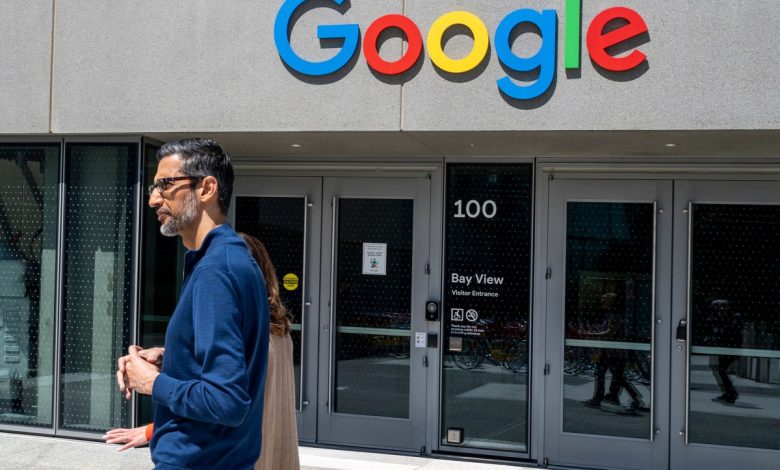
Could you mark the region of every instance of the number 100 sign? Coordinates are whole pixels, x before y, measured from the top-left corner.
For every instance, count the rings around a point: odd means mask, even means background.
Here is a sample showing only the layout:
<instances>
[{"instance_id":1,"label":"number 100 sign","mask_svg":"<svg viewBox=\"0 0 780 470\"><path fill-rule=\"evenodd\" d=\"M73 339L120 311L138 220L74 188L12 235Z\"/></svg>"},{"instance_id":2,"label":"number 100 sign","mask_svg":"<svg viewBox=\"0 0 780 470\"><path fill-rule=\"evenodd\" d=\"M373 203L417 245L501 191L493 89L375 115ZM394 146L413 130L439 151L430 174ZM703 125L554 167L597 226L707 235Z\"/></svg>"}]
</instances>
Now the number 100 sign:
<instances>
[{"instance_id":1,"label":"number 100 sign","mask_svg":"<svg viewBox=\"0 0 780 470\"><path fill-rule=\"evenodd\" d=\"M465 204L465 213L464 208L463 200L458 200L454 202L456 210L454 217L457 218L474 218L483 217L487 219L493 218L497 212L497 204L492 200L486 200L481 203L476 200L468 200Z\"/></svg>"}]
</instances>

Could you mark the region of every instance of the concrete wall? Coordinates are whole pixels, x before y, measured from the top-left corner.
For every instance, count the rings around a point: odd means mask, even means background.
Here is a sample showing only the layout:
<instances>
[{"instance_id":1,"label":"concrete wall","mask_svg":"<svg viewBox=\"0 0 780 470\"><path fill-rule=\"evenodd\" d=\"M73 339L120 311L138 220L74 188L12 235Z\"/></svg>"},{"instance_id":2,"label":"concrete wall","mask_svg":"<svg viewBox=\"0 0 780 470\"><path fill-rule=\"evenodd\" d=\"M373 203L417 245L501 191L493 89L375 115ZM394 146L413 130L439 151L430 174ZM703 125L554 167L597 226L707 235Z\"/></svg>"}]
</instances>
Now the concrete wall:
<instances>
[{"instance_id":1,"label":"concrete wall","mask_svg":"<svg viewBox=\"0 0 780 470\"><path fill-rule=\"evenodd\" d=\"M513 8L529 5L534 9L558 8L559 29L557 82L549 99L528 103L507 103L497 91L496 79L505 76L494 52L485 71L468 83L455 83L441 78L427 62L419 75L404 86L404 128L419 130L497 130L684 129L777 129L780 125L780 95L777 91L780 74L780 59L777 53L780 43L777 27L780 22L780 3L776 0L758 0L747 3L722 0L695 2L684 0L583 0L583 55L579 78L568 78L563 66L564 27L563 1L524 0L512 3L478 0L454 2L447 0L416 0L409 5L406 12L421 24L431 24L440 13L461 6L480 15L492 34L502 18ZM638 46L648 57L646 71L632 80L617 81L638 74L602 74L589 59L585 47L586 27L597 13L610 6L628 6L642 15L649 28L649 42ZM523 55L534 54L539 42L534 35L523 35L515 44L514 50Z\"/></svg>"},{"instance_id":2,"label":"concrete wall","mask_svg":"<svg viewBox=\"0 0 780 470\"><path fill-rule=\"evenodd\" d=\"M583 35L595 14L611 6L625 5L638 11L649 25L649 40L638 46L649 58L639 71L618 75L603 72L588 59L583 36L582 67L576 74L563 69L565 15L564 0L524 0L512 3L487 0L353 0L342 16L331 0L315 0L298 19L292 33L293 49L310 61L331 57L337 49L322 49L316 36L316 24L359 23L362 34L373 20L387 13L404 13L419 25L424 39L430 26L439 15L462 8L482 18L492 38L489 56L477 71L453 78L436 70L425 51L417 66L401 77L387 78L372 72L360 52L342 73L317 79L300 75L283 66L273 42L273 24L280 0L57 0L55 17L54 92L51 133L266 132L270 131L649 130L780 129L779 54L780 1L775 0L690 2L686 0L583 0ZM1 74L0 103L0 133L46 132L50 28L44 27L52 2L12 0L0 5L0 56L13 65ZM510 11L522 7L558 10L558 43L557 78L548 94L528 103L504 98L495 82L505 74L492 44L497 24ZM537 35L527 32L514 41L513 51L530 56L541 43ZM452 57L464 56L472 42L462 34L447 41L445 52ZM381 54L387 61L401 56L402 40L393 35L382 44Z\"/></svg>"},{"instance_id":3,"label":"concrete wall","mask_svg":"<svg viewBox=\"0 0 780 470\"><path fill-rule=\"evenodd\" d=\"M345 79L303 80L291 74L280 61L273 40L273 27L278 1L274 0L131 0L59 0L57 4L57 37L53 128L58 132L102 132L316 130L379 130L398 129L400 124L400 88L375 80L363 62L358 62ZM318 21L338 21L341 15L328 8L301 17L293 37L296 47L310 46L312 60L326 57L332 52L319 50L314 32ZM400 10L401 2L355 0L348 13L351 20L365 25L388 11Z\"/></svg>"},{"instance_id":4,"label":"concrete wall","mask_svg":"<svg viewBox=\"0 0 780 470\"><path fill-rule=\"evenodd\" d=\"M5 0L0 3L0 134L11 133L46 133L49 129L50 83L51 65L52 19L52 0Z\"/></svg>"}]
</instances>

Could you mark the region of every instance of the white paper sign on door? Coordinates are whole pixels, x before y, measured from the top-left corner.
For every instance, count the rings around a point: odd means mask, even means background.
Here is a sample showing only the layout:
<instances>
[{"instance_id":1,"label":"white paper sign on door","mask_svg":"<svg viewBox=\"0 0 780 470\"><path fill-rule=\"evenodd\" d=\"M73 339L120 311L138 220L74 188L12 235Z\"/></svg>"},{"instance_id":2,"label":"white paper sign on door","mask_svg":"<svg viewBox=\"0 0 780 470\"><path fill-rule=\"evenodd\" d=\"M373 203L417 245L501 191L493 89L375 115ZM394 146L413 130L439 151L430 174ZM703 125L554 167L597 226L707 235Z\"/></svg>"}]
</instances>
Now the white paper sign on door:
<instances>
[{"instance_id":1,"label":"white paper sign on door","mask_svg":"<svg viewBox=\"0 0 780 470\"><path fill-rule=\"evenodd\" d=\"M369 275L386 275L387 255L387 243L363 243L363 263L362 274Z\"/></svg>"},{"instance_id":2,"label":"white paper sign on door","mask_svg":"<svg viewBox=\"0 0 780 470\"><path fill-rule=\"evenodd\" d=\"M427 333L425 332L415 332L415 347L418 348L425 348L427 345Z\"/></svg>"}]
</instances>

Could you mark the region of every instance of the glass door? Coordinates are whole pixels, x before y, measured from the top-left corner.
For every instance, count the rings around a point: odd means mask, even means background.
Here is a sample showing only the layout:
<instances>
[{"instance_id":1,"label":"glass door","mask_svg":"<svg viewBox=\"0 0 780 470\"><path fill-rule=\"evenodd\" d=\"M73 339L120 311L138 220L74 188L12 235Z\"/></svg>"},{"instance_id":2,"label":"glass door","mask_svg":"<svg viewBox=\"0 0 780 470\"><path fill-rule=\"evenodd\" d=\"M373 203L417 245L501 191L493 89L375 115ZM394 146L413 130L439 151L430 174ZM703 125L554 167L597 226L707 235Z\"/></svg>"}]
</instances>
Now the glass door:
<instances>
[{"instance_id":1,"label":"glass door","mask_svg":"<svg viewBox=\"0 0 780 470\"><path fill-rule=\"evenodd\" d=\"M780 464L780 182L681 181L675 184L675 261L672 346L672 404L671 469L695 468L721 469L742 468L778 468Z\"/></svg>"},{"instance_id":2,"label":"glass door","mask_svg":"<svg viewBox=\"0 0 780 470\"><path fill-rule=\"evenodd\" d=\"M330 204L328 217L323 216L323 246L322 279L320 358L319 442L369 446L376 448L420 450L425 444L427 346L424 307L428 295L429 205L430 191L428 178L324 178L324 201Z\"/></svg>"},{"instance_id":3,"label":"glass door","mask_svg":"<svg viewBox=\"0 0 780 470\"><path fill-rule=\"evenodd\" d=\"M668 387L668 352L655 332L668 325L669 284L656 281L670 278L671 217L662 212L671 206L671 182L554 179L550 183L548 242L548 264L545 385L545 440L544 455L552 465L573 465L599 468L654 469L668 467L668 400L663 393Z\"/></svg>"},{"instance_id":4,"label":"glass door","mask_svg":"<svg viewBox=\"0 0 780 470\"><path fill-rule=\"evenodd\" d=\"M319 260L320 252L321 178L238 176L234 185L234 202L231 206L231 219L237 231L244 232L256 237L265 245L275 266L280 286L280 296L292 319L292 333L294 366L299 440L315 442L316 438L317 365L318 309L310 306L319 304Z\"/></svg>"}]
</instances>

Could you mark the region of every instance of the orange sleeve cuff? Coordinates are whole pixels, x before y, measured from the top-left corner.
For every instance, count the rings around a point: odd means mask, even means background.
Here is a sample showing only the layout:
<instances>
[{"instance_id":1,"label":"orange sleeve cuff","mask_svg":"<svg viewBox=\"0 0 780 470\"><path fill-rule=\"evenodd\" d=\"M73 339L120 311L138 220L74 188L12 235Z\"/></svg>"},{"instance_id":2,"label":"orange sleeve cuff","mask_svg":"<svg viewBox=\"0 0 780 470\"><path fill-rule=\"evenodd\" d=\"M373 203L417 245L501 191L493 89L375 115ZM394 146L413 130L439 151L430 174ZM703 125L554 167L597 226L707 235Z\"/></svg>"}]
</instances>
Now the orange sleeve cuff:
<instances>
[{"instance_id":1,"label":"orange sleeve cuff","mask_svg":"<svg viewBox=\"0 0 780 470\"><path fill-rule=\"evenodd\" d=\"M149 423L146 427L145 431L145 435L147 442L150 442L152 437L154 428L154 424L153 423Z\"/></svg>"}]
</instances>

